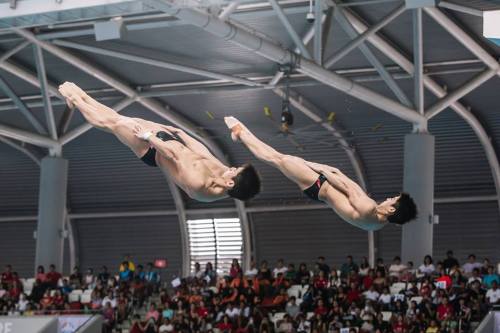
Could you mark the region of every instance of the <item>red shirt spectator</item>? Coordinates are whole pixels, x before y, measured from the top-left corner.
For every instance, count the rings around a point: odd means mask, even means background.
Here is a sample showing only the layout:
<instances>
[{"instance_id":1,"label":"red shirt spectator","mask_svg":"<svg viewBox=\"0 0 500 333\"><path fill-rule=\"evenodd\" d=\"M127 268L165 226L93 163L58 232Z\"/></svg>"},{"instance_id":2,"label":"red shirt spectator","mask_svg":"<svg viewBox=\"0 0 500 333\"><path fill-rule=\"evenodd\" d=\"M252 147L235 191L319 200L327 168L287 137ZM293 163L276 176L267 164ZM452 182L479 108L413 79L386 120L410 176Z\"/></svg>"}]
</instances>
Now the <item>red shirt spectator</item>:
<instances>
[{"instance_id":1,"label":"red shirt spectator","mask_svg":"<svg viewBox=\"0 0 500 333\"><path fill-rule=\"evenodd\" d=\"M63 278L62 277L62 276L58 271L57 273L55 265L50 265L50 270L46 275L46 282L52 285L53 286L57 286L59 279Z\"/></svg>"},{"instance_id":2,"label":"red shirt spectator","mask_svg":"<svg viewBox=\"0 0 500 333\"><path fill-rule=\"evenodd\" d=\"M437 308L437 317L439 321L445 320L449 318L454 315L453 314L454 310L452 305L449 302L447 297L444 297L442 302Z\"/></svg>"},{"instance_id":3,"label":"red shirt spectator","mask_svg":"<svg viewBox=\"0 0 500 333\"><path fill-rule=\"evenodd\" d=\"M8 288L11 284L13 280L12 267L11 265L6 265L5 267L5 271L2 273L1 278L1 282L4 289L8 289Z\"/></svg>"}]
</instances>

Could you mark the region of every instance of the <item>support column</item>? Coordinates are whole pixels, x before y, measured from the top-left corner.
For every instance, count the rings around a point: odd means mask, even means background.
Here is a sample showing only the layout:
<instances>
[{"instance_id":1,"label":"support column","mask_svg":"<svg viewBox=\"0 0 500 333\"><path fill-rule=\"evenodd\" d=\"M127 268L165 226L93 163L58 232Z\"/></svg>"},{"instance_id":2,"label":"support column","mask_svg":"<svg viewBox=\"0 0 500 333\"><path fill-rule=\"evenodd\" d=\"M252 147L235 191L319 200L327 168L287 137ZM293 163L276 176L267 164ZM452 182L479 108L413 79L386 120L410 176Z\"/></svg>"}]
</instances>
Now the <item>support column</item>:
<instances>
[{"instance_id":1,"label":"support column","mask_svg":"<svg viewBox=\"0 0 500 333\"><path fill-rule=\"evenodd\" d=\"M417 219L402 226L402 237L401 254L403 262L412 261L416 264L420 262L426 254L432 255L433 249L433 229L432 218L434 214L433 210L434 194L434 166L435 144L434 136L427 133L416 133L406 135L405 140L404 167L404 181L403 190L411 195L415 201L418 211Z\"/></svg>"},{"instance_id":2,"label":"support column","mask_svg":"<svg viewBox=\"0 0 500 333\"><path fill-rule=\"evenodd\" d=\"M67 177L68 167L68 161L59 157L44 157L41 162L38 219L36 238L36 251L35 270L38 265L43 265L47 269L50 264L55 264L58 271L62 271L64 242L63 232L65 224L66 214Z\"/></svg>"}]
</instances>

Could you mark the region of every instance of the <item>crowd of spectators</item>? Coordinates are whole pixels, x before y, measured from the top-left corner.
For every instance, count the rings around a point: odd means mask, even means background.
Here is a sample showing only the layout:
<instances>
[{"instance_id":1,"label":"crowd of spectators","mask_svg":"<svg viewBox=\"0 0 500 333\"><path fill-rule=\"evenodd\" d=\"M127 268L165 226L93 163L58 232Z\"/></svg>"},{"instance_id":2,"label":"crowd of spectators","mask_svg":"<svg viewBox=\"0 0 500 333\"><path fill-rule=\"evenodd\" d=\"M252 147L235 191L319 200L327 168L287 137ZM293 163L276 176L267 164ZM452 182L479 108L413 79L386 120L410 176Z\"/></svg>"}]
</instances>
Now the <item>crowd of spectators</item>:
<instances>
[{"instance_id":1,"label":"crowd of spectators","mask_svg":"<svg viewBox=\"0 0 500 333\"><path fill-rule=\"evenodd\" d=\"M9 315L16 314L30 315L67 311L100 312L105 320L104 332L157 333L204 332L241 333L317 333L392 332L455 333L472 331L493 306L500 301L499 277L494 266L486 259L480 263L472 253L462 266L450 250L442 261L436 262L428 255L421 264L403 263L398 256L388 266L380 258L372 268L365 257L358 263L349 255L340 267L330 267L322 256L312 267L302 263L297 266L280 259L272 268L265 260L258 266L253 262L245 272L234 259L229 271L219 275L208 262L203 269L197 262L190 276L160 285L158 274L150 263L145 269L129 260L120 265L118 276L110 275L104 266L97 275L90 268L84 276L76 269L68 279L64 278L51 266L47 274L40 267L35 285L29 295L23 293L22 284L10 266L6 267L1 280L3 292L0 302L1 313ZM90 302L72 302L69 296L75 288L91 290Z\"/></svg>"}]
</instances>

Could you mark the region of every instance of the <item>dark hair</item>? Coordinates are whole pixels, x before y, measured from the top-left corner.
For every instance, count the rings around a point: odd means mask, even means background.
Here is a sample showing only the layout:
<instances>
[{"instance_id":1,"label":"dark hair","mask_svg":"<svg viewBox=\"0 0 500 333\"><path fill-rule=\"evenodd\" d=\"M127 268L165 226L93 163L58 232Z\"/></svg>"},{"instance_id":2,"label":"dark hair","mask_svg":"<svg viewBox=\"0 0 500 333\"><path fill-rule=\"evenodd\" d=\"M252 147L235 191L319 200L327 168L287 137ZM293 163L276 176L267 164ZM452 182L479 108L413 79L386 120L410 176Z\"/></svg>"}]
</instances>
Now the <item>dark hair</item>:
<instances>
[{"instance_id":1,"label":"dark hair","mask_svg":"<svg viewBox=\"0 0 500 333\"><path fill-rule=\"evenodd\" d=\"M395 209L395 212L387 218L389 223L392 223L401 225L406 223L416 218L417 214L417 208L415 203L411 197L406 193L401 193L400 197L394 205Z\"/></svg>"},{"instance_id":2,"label":"dark hair","mask_svg":"<svg viewBox=\"0 0 500 333\"><path fill-rule=\"evenodd\" d=\"M227 191L229 196L240 200L244 201L248 200L252 198L260 192L261 182L260 178L257 172L254 167L250 164L243 165L243 170L238 173L234 179L234 187Z\"/></svg>"}]
</instances>

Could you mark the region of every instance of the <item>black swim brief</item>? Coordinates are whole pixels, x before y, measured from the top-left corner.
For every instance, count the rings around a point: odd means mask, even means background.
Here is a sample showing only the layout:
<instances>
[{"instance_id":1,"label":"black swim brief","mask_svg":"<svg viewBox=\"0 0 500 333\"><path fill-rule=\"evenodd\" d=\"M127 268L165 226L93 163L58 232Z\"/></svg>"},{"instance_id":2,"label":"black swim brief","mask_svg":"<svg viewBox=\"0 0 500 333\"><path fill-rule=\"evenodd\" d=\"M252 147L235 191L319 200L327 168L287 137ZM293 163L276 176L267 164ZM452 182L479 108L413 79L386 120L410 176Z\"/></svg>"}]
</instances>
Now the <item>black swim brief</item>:
<instances>
[{"instance_id":1,"label":"black swim brief","mask_svg":"<svg viewBox=\"0 0 500 333\"><path fill-rule=\"evenodd\" d=\"M156 150L154 147L150 147L148 150L141 159L144 163L152 167L156 167L158 166L156 162ZM177 141L183 144L185 144L184 140L181 138L175 133L171 134L163 131L160 131L155 135L163 141Z\"/></svg>"},{"instance_id":2,"label":"black swim brief","mask_svg":"<svg viewBox=\"0 0 500 333\"><path fill-rule=\"evenodd\" d=\"M327 181L326 177L324 175L320 174L317 180L315 181L313 185L303 191L304 194L308 197L314 200L319 201L319 194L322 184L326 181Z\"/></svg>"}]
</instances>

